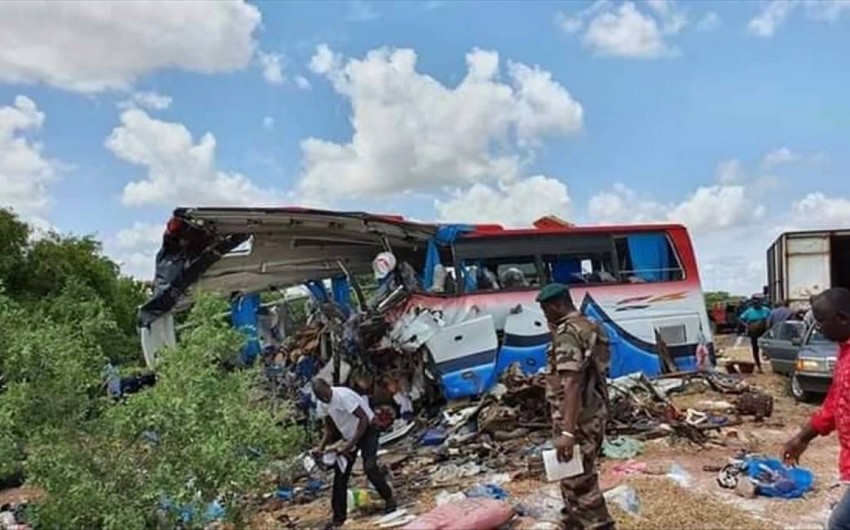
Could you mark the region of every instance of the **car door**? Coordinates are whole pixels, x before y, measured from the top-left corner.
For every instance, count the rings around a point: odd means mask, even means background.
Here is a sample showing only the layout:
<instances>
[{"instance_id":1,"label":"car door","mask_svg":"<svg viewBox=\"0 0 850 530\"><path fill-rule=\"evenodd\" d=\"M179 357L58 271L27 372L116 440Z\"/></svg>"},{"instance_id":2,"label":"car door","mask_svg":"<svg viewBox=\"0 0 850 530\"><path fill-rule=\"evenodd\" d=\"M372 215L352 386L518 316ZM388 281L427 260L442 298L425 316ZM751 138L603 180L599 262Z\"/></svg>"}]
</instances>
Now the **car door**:
<instances>
[{"instance_id":1,"label":"car door","mask_svg":"<svg viewBox=\"0 0 850 530\"><path fill-rule=\"evenodd\" d=\"M798 353L800 349L805 332L805 326L802 322L794 321L786 321L775 326L773 330L774 334L772 338L768 341L768 353L773 371L782 374L791 374L794 370Z\"/></svg>"}]
</instances>

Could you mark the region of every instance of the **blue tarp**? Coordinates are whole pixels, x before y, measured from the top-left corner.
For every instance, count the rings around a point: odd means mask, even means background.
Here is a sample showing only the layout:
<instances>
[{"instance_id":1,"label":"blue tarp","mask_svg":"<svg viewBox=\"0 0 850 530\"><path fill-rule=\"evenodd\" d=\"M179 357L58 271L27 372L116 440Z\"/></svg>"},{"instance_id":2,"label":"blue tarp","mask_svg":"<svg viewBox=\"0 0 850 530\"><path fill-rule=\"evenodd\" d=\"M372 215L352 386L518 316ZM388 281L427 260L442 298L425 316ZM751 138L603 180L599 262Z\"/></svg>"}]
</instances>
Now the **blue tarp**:
<instances>
[{"instance_id":1,"label":"blue tarp","mask_svg":"<svg viewBox=\"0 0 850 530\"><path fill-rule=\"evenodd\" d=\"M666 235L662 233L649 233L647 234L634 234L627 237L629 253L635 275L648 282L663 281L668 280L670 265Z\"/></svg>"},{"instance_id":2,"label":"blue tarp","mask_svg":"<svg viewBox=\"0 0 850 530\"><path fill-rule=\"evenodd\" d=\"M757 493L764 496L778 498L793 499L802 497L813 488L814 476L810 470L800 467L787 467L776 458L760 457L753 456L746 459L742 467L747 476L757 485Z\"/></svg>"},{"instance_id":3,"label":"blue tarp","mask_svg":"<svg viewBox=\"0 0 850 530\"><path fill-rule=\"evenodd\" d=\"M446 246L450 245L456 240L459 235L473 230L473 226L460 224L453 224L440 226L437 230L436 234L429 240L426 253L426 259L423 274L423 284L426 290L430 290L432 287L434 271L436 265L440 264L439 250L438 246Z\"/></svg>"},{"instance_id":4,"label":"blue tarp","mask_svg":"<svg viewBox=\"0 0 850 530\"><path fill-rule=\"evenodd\" d=\"M257 314L260 304L260 294L250 294L248 295L238 295L231 303L231 318L233 326L247 337L247 341L241 352L241 362L245 365L249 365L261 354L261 349L258 332L258 321Z\"/></svg>"},{"instance_id":5,"label":"blue tarp","mask_svg":"<svg viewBox=\"0 0 850 530\"><path fill-rule=\"evenodd\" d=\"M314 280L311 280L305 283L305 285L309 290L311 295L315 298L318 303L324 303L329 301L328 294L322 282Z\"/></svg>"},{"instance_id":6,"label":"blue tarp","mask_svg":"<svg viewBox=\"0 0 850 530\"><path fill-rule=\"evenodd\" d=\"M576 284L582 272L581 263L577 258L560 258L552 262L552 270L553 280L558 283L567 284Z\"/></svg>"},{"instance_id":7,"label":"blue tarp","mask_svg":"<svg viewBox=\"0 0 850 530\"><path fill-rule=\"evenodd\" d=\"M350 297L350 287L348 279L345 276L332 278L332 287L333 301L341 307L346 315L347 317L350 313L351 308Z\"/></svg>"}]
</instances>

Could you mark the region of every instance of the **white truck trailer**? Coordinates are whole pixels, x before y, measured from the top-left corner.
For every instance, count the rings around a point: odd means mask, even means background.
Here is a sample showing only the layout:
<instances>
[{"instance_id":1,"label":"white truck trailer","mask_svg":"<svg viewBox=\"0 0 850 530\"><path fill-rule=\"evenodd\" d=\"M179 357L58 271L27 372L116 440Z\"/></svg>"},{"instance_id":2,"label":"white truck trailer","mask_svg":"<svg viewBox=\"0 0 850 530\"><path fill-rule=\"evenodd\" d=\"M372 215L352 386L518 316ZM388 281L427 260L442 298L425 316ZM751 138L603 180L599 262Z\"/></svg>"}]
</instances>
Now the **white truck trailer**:
<instances>
[{"instance_id":1,"label":"white truck trailer","mask_svg":"<svg viewBox=\"0 0 850 530\"><path fill-rule=\"evenodd\" d=\"M787 300L795 310L808 308L810 297L832 287L843 287L850 288L850 228L818 231L788 232L780 235L767 251L767 266L768 282L766 293L772 302L776 303Z\"/></svg>"}]
</instances>

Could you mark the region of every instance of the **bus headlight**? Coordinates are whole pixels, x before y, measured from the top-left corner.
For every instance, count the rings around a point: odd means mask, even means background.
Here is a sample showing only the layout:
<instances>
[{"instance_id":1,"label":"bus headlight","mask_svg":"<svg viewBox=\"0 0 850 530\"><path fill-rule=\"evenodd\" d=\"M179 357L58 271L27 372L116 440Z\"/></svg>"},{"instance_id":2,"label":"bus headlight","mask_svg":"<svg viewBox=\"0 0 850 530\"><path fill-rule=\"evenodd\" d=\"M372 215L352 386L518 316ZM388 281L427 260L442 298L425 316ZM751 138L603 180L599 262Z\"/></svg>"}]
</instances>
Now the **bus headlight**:
<instances>
[{"instance_id":1,"label":"bus headlight","mask_svg":"<svg viewBox=\"0 0 850 530\"><path fill-rule=\"evenodd\" d=\"M799 372L816 372L824 370L824 365L822 361L814 359L809 359L801 358L797 360L796 369Z\"/></svg>"}]
</instances>

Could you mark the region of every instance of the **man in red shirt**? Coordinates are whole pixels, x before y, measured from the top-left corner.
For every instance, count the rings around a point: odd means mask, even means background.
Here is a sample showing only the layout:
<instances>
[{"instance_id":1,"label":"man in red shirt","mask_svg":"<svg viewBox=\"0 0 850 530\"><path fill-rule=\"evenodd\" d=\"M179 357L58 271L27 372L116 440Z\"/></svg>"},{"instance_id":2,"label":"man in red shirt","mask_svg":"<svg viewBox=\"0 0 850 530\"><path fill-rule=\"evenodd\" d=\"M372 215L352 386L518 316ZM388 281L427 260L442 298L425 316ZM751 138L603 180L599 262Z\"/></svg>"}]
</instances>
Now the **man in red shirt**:
<instances>
[{"instance_id":1,"label":"man in red shirt","mask_svg":"<svg viewBox=\"0 0 850 530\"><path fill-rule=\"evenodd\" d=\"M816 324L824 337L837 343L840 347L831 385L822 407L812 417L807 425L794 437L785 444L782 457L786 464L797 464L800 457L814 438L837 431L840 445L839 469L842 482L850 481L850 290L842 288L833 288L816 297L812 303L812 311ZM834 508L828 524L828 530L850 530L850 490L847 490L841 500Z\"/></svg>"}]
</instances>

